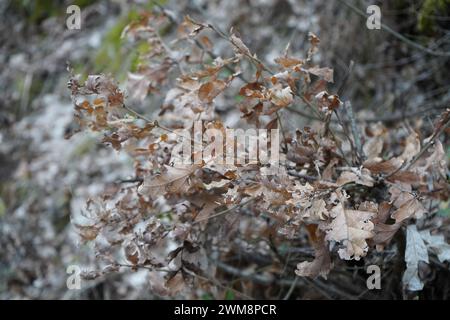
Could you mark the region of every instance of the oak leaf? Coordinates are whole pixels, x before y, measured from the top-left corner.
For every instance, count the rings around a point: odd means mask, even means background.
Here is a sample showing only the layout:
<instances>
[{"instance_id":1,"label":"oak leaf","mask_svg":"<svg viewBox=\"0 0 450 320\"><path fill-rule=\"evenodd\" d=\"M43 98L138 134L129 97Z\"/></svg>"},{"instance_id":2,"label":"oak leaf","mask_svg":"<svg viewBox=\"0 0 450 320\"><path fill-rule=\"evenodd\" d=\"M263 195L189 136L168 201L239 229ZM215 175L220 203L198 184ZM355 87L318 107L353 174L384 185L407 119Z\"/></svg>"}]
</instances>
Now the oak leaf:
<instances>
[{"instance_id":1,"label":"oak leaf","mask_svg":"<svg viewBox=\"0 0 450 320\"><path fill-rule=\"evenodd\" d=\"M418 291L422 290L424 285L419 276L419 262L422 261L426 263L429 263L427 248L424 242L415 225L409 225L407 228L407 235L405 255L405 260L407 268L403 275L402 281L404 286L409 290L414 291Z\"/></svg>"},{"instance_id":2,"label":"oak leaf","mask_svg":"<svg viewBox=\"0 0 450 320\"><path fill-rule=\"evenodd\" d=\"M326 81L332 83L334 82L333 77L333 69L329 68L321 68L317 66L307 69L307 70L309 73L322 78Z\"/></svg>"},{"instance_id":3,"label":"oak leaf","mask_svg":"<svg viewBox=\"0 0 450 320\"><path fill-rule=\"evenodd\" d=\"M292 91L290 87L287 87L283 88L278 86L273 88L269 89L270 99L271 102L275 105L280 108L285 107L292 103L293 101L293 96Z\"/></svg>"},{"instance_id":4,"label":"oak leaf","mask_svg":"<svg viewBox=\"0 0 450 320\"><path fill-rule=\"evenodd\" d=\"M200 100L203 102L205 102L209 103L226 88L226 84L224 81L220 80L212 80L202 85L199 89L198 95Z\"/></svg>"},{"instance_id":5,"label":"oak leaf","mask_svg":"<svg viewBox=\"0 0 450 320\"><path fill-rule=\"evenodd\" d=\"M179 194L188 193L193 184L191 178L195 171L200 168L200 165L188 165L173 167L165 165L165 172L164 172L155 176L148 176L144 179L144 183L140 186L138 190L140 194L148 194L153 198L170 193L174 193Z\"/></svg>"},{"instance_id":6,"label":"oak leaf","mask_svg":"<svg viewBox=\"0 0 450 320\"><path fill-rule=\"evenodd\" d=\"M400 190L395 187L391 187L390 190L391 195L391 199L394 199L394 206L398 208L392 213L392 218L396 220L396 223L399 223L409 218L413 217L419 219L423 216L426 211L421 203L411 192Z\"/></svg>"},{"instance_id":7,"label":"oak leaf","mask_svg":"<svg viewBox=\"0 0 450 320\"><path fill-rule=\"evenodd\" d=\"M354 183L371 187L373 186L375 181L374 180L371 176L369 170L364 168L360 170L356 168L352 171L343 171L337 181L337 184L341 186L346 184L349 183Z\"/></svg>"},{"instance_id":8,"label":"oak leaf","mask_svg":"<svg viewBox=\"0 0 450 320\"><path fill-rule=\"evenodd\" d=\"M353 259L357 260L366 255L368 248L366 240L373 237L373 230L374 226L370 219L376 214L372 212L346 209L345 209L342 203L338 203L330 212L330 216L333 217L333 221L326 227L327 233L325 239L329 241L335 241L342 244L343 248L339 249L338 253L341 258L347 260Z\"/></svg>"}]
</instances>

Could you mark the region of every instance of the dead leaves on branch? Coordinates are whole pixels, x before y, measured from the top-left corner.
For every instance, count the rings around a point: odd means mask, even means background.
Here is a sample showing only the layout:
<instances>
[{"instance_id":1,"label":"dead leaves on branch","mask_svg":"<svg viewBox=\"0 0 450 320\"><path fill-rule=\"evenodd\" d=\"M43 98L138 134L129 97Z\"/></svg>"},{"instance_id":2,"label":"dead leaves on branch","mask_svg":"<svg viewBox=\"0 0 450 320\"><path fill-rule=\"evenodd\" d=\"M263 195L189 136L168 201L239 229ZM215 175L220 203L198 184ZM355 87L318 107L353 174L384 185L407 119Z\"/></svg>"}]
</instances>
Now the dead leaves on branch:
<instances>
[{"instance_id":1,"label":"dead leaves on branch","mask_svg":"<svg viewBox=\"0 0 450 320\"><path fill-rule=\"evenodd\" d=\"M155 198L169 194L171 195L186 196L190 193L195 192L195 189L203 185L201 181L197 178L195 176L196 171L202 167L199 165L186 165L184 166L179 166L175 167L169 166L164 167L162 172L156 175L146 177L143 183L139 188L139 193Z\"/></svg>"},{"instance_id":2,"label":"dead leaves on branch","mask_svg":"<svg viewBox=\"0 0 450 320\"><path fill-rule=\"evenodd\" d=\"M403 221L412 217L418 219L422 218L426 211L421 203L414 194L410 191L396 191L398 190L395 186L391 188L392 198L390 198L394 200L394 205L397 209L393 212L392 217L398 223Z\"/></svg>"},{"instance_id":3,"label":"dead leaves on branch","mask_svg":"<svg viewBox=\"0 0 450 320\"><path fill-rule=\"evenodd\" d=\"M248 57L252 57L252 55L250 51L246 45L244 43L236 34L232 33L230 37L230 42L233 44L236 54L240 55L244 55Z\"/></svg>"},{"instance_id":4,"label":"dead leaves on branch","mask_svg":"<svg viewBox=\"0 0 450 320\"><path fill-rule=\"evenodd\" d=\"M223 91L227 86L226 82L221 80L216 79L205 83L200 86L198 94L199 98L202 102L211 103L216 96L223 92Z\"/></svg>"},{"instance_id":5,"label":"dead leaves on branch","mask_svg":"<svg viewBox=\"0 0 450 320\"><path fill-rule=\"evenodd\" d=\"M331 82L330 83L334 82L333 73L333 69L327 68L321 68L317 66L306 69L308 70L306 71L311 74L321 78L327 82Z\"/></svg>"},{"instance_id":6,"label":"dead leaves on branch","mask_svg":"<svg viewBox=\"0 0 450 320\"><path fill-rule=\"evenodd\" d=\"M132 268L144 267L150 270L151 285L155 292L172 295L182 292L193 281L192 274L200 275L213 268L206 257L211 249L219 255L238 250L259 250L268 256L272 254L267 248L257 248L253 240L273 238L280 243L294 243L307 230L315 260L299 262L295 273L300 276L315 277L328 275L337 256L343 260L362 260L374 246L380 251L388 246L400 228L408 226L405 286L413 290L421 287L421 280L417 278L419 263L429 262L427 250L436 255L440 261L448 261L449 247L441 236L414 230L414 220L426 218L432 199L449 199L446 151L436 135L445 128L448 115L443 114L430 138L422 140L417 131L401 137L379 124L366 126L363 149L367 159L364 163L345 161L349 153L342 148L342 141L308 127L288 134L283 142L288 148L281 156L278 174L267 175L264 167L254 164L244 164L231 169L221 164L215 165L208 159L200 164L175 164L176 148L180 132L192 131L194 120L205 120L205 128L226 129L216 110L217 102L230 91L242 98L235 107L250 127L274 129L282 126L277 112L287 108L304 108L305 104L320 116L329 116L343 104L338 96L327 91L327 84L333 82L333 69L312 64L312 59L321 41L313 34L309 35L310 45L304 58L292 57L286 52L275 60L274 72L258 58L234 31L228 36L210 25L186 17L178 29L179 38L174 42L200 43L201 50L210 55L214 44L203 32L212 32L228 42L235 54L229 58L214 57L209 62L194 66L162 39L158 31L166 21L164 17L148 16L127 26L122 35L134 43L145 40L152 50L143 54L138 69L129 74L127 96L109 76L92 75L83 83L73 75L69 83L76 117L82 127L104 133L103 142L130 155L134 162L137 183L128 187L117 186L98 204L89 203L90 222L85 224L74 223L83 241L94 241L98 255L110 260L119 252ZM144 116L125 106L125 98L141 103L149 93L162 95L164 99L159 115ZM253 79L236 88L236 77L243 79L240 68L250 63L257 67ZM164 278L154 269L165 267L168 275ZM414 246L418 246L420 252L412 252Z\"/></svg>"}]
</instances>

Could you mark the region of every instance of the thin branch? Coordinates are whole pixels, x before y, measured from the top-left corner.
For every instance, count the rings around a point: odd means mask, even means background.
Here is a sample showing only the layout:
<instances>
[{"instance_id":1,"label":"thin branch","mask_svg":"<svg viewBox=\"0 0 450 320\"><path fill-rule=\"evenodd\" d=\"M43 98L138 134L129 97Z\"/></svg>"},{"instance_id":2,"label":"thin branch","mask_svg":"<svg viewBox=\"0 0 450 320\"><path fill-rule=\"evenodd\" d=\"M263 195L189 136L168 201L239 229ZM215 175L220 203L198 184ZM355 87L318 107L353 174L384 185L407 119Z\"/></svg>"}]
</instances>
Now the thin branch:
<instances>
[{"instance_id":1,"label":"thin branch","mask_svg":"<svg viewBox=\"0 0 450 320\"><path fill-rule=\"evenodd\" d=\"M337 110L336 109L332 110L336 117L338 122L342 128L345 136L349 142L352 151L357 159L361 161L361 154L362 154L358 148L358 144L357 139L359 138L359 134L355 135L356 129L356 121L349 101L344 104L344 108L349 116L352 131L354 138L354 140L351 139L348 129L342 120ZM353 70L354 62L350 60L350 63L343 80L339 88L338 89L337 94L340 98L342 96L345 88L350 78L350 76ZM329 114L326 119L325 127L328 132L329 127L331 120L332 114ZM350 106L350 111L346 109ZM356 148L354 147L356 143Z\"/></svg>"},{"instance_id":2,"label":"thin branch","mask_svg":"<svg viewBox=\"0 0 450 320\"><path fill-rule=\"evenodd\" d=\"M278 120L280 127L281 132L283 137L285 149L286 152L288 152L288 145L286 135L282 122L279 112L280 111L276 111L277 120Z\"/></svg>"},{"instance_id":3,"label":"thin branch","mask_svg":"<svg viewBox=\"0 0 450 320\"><path fill-rule=\"evenodd\" d=\"M349 167L350 166L352 165L350 163L345 156L345 154L342 148L338 142L338 141L333 131L329 130L330 133L332 137L335 142L338 149L341 154L341 156Z\"/></svg>"},{"instance_id":4,"label":"thin branch","mask_svg":"<svg viewBox=\"0 0 450 320\"><path fill-rule=\"evenodd\" d=\"M354 61L352 60L351 60L348 68L340 86L337 91L337 95L340 97L342 97L342 96L350 78L351 74L353 70L354 65Z\"/></svg>"},{"instance_id":5,"label":"thin branch","mask_svg":"<svg viewBox=\"0 0 450 320\"><path fill-rule=\"evenodd\" d=\"M135 269L145 269L150 271L165 272L169 273L171 270L156 268L143 265L138 264L134 265L130 264L116 263L117 266L126 268Z\"/></svg>"},{"instance_id":6,"label":"thin branch","mask_svg":"<svg viewBox=\"0 0 450 320\"><path fill-rule=\"evenodd\" d=\"M137 117L163 130L176 135L179 137L184 139L187 138L192 142L194 143L198 143L203 145L203 142L197 141L191 138L192 137L187 137L175 131L160 124L159 124L157 120L151 120L145 116L132 109L124 104L123 103L123 107L131 113Z\"/></svg>"},{"instance_id":7,"label":"thin branch","mask_svg":"<svg viewBox=\"0 0 450 320\"><path fill-rule=\"evenodd\" d=\"M360 132L357 127L356 120L354 115L352 106L350 101L346 101L344 104L344 108L347 114L350 121L350 125L357 153L357 156L361 163L365 160L365 157L362 145Z\"/></svg>"},{"instance_id":8,"label":"thin branch","mask_svg":"<svg viewBox=\"0 0 450 320\"><path fill-rule=\"evenodd\" d=\"M450 124L450 115L442 125L440 129L434 132L434 133L430 139L427 143L422 149L410 162L406 167L405 170L408 170L434 143L434 142L444 131Z\"/></svg>"},{"instance_id":9,"label":"thin branch","mask_svg":"<svg viewBox=\"0 0 450 320\"><path fill-rule=\"evenodd\" d=\"M123 103L123 107L131 113L137 117L143 120L144 120L149 123L156 125L155 121L151 120L145 116L132 109L124 104Z\"/></svg>"},{"instance_id":10,"label":"thin branch","mask_svg":"<svg viewBox=\"0 0 450 320\"><path fill-rule=\"evenodd\" d=\"M318 110L306 99L304 95L303 95L295 94L301 98L301 99L321 121L324 121L322 114L320 114Z\"/></svg>"},{"instance_id":11,"label":"thin branch","mask_svg":"<svg viewBox=\"0 0 450 320\"><path fill-rule=\"evenodd\" d=\"M284 297L283 300L288 300L294 291L295 287L296 288L298 280L299 282L299 277L296 277L292 283L288 291Z\"/></svg>"},{"instance_id":12,"label":"thin branch","mask_svg":"<svg viewBox=\"0 0 450 320\"><path fill-rule=\"evenodd\" d=\"M137 178L126 179L122 179L118 180L118 183L134 183L138 182L140 183L144 181L144 179L139 177L135 177Z\"/></svg>"},{"instance_id":13,"label":"thin branch","mask_svg":"<svg viewBox=\"0 0 450 320\"><path fill-rule=\"evenodd\" d=\"M410 169L413 164L418 161L429 148L433 145L435 140L449 127L450 123L450 112L448 111L447 110L448 115L444 118L440 128L433 133L429 140L417 154L413 157L409 163L404 162L401 166L385 177L386 179L394 175L403 169L406 170Z\"/></svg>"},{"instance_id":14,"label":"thin branch","mask_svg":"<svg viewBox=\"0 0 450 320\"><path fill-rule=\"evenodd\" d=\"M254 200L254 198L251 198L237 205L231 207L220 212L209 216L202 219L197 220L192 223L195 224L218 217L233 211L238 208L244 206Z\"/></svg>"}]
</instances>

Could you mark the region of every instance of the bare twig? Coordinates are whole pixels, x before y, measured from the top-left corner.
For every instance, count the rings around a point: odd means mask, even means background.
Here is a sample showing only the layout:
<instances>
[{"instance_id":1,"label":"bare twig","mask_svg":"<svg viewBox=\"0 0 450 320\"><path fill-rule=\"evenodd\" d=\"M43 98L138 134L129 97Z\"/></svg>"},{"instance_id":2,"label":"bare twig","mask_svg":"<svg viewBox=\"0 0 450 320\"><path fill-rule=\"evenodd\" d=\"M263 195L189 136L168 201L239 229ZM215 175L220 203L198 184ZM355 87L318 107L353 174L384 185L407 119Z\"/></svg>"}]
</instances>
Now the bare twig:
<instances>
[{"instance_id":1,"label":"bare twig","mask_svg":"<svg viewBox=\"0 0 450 320\"><path fill-rule=\"evenodd\" d=\"M448 114L443 120L439 129L434 131L433 135L429 138L429 140L417 154L413 157L409 163L405 162L398 168L389 174L385 177L386 179L394 175L400 171L404 169L404 170L408 170L413 164L419 160L428 149L433 145L435 140L445 131L445 129L449 127L450 123L450 112L446 111Z\"/></svg>"},{"instance_id":2,"label":"bare twig","mask_svg":"<svg viewBox=\"0 0 450 320\"><path fill-rule=\"evenodd\" d=\"M362 162L365 160L365 156L363 151L360 133L357 127L356 120L353 111L352 106L350 101L346 101L344 104L344 107L349 119L350 119L350 125L356 149L360 162Z\"/></svg>"},{"instance_id":3,"label":"bare twig","mask_svg":"<svg viewBox=\"0 0 450 320\"><path fill-rule=\"evenodd\" d=\"M134 183L139 182L139 183L143 182L144 179L139 177L135 177L137 178L125 179L118 180L118 183Z\"/></svg>"},{"instance_id":4,"label":"bare twig","mask_svg":"<svg viewBox=\"0 0 450 320\"><path fill-rule=\"evenodd\" d=\"M153 125L154 126L159 128L163 130L176 135L181 138L185 139L186 138L190 140L191 142L201 144L203 145L203 142L194 140L188 136L186 136L182 135L175 131L160 124L159 124L157 120L151 120L145 116L141 114L129 107L124 104L123 103L123 107L138 118L139 118Z\"/></svg>"},{"instance_id":5,"label":"bare twig","mask_svg":"<svg viewBox=\"0 0 450 320\"><path fill-rule=\"evenodd\" d=\"M434 142L444 131L450 124L450 116L448 116L444 123L442 125L440 129L435 131L427 143L421 150L410 162L406 167L405 170L408 170L434 143Z\"/></svg>"},{"instance_id":6,"label":"bare twig","mask_svg":"<svg viewBox=\"0 0 450 320\"><path fill-rule=\"evenodd\" d=\"M283 126L282 121L280 116L279 111L276 111L277 120L278 120L280 127L281 132L283 137L285 149L285 152L288 152L288 146L286 134Z\"/></svg>"},{"instance_id":7,"label":"bare twig","mask_svg":"<svg viewBox=\"0 0 450 320\"><path fill-rule=\"evenodd\" d=\"M288 300L292 294L297 285L297 283L299 279L299 277L296 277L292 283L288 291L284 297L283 300Z\"/></svg>"},{"instance_id":8,"label":"bare twig","mask_svg":"<svg viewBox=\"0 0 450 320\"><path fill-rule=\"evenodd\" d=\"M199 223L204 221L212 219L223 215L233 211L238 208L244 206L254 200L254 198L251 198L237 205L231 207L220 212L209 216L204 218L205 219L200 219L193 222L193 224Z\"/></svg>"},{"instance_id":9,"label":"bare twig","mask_svg":"<svg viewBox=\"0 0 450 320\"><path fill-rule=\"evenodd\" d=\"M351 74L353 70L354 65L354 61L352 60L351 60L348 68L340 86L338 89L337 94L339 97L343 97L342 96L350 78Z\"/></svg>"}]
</instances>

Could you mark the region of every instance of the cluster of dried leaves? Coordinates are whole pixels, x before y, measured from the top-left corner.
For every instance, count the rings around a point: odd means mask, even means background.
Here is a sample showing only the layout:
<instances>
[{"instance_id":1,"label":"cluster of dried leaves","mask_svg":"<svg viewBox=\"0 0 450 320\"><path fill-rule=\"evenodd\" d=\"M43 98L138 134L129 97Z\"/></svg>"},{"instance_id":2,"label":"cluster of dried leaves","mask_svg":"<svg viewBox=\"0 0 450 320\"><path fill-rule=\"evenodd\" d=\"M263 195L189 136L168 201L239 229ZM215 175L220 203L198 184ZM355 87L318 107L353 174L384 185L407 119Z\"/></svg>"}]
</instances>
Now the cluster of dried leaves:
<instances>
[{"instance_id":1,"label":"cluster of dried leaves","mask_svg":"<svg viewBox=\"0 0 450 320\"><path fill-rule=\"evenodd\" d=\"M434 214L436 204L449 198L446 156L438 136L447 128L450 117L449 109L436 122L431 136L422 140L420 133L413 130L406 135L389 130L380 123L366 126L363 134L349 133L348 123L340 123L344 134L339 134L330 125L331 115L344 106L338 95L327 92L327 83L333 82L333 70L315 65L313 59L320 42L317 36L310 34L310 45L304 58L292 57L287 50L275 60L275 67L267 67L232 29L229 36L212 25L198 22L188 17L178 26L178 37L168 45L158 32L169 20L164 14L146 14L123 30L123 37L133 41L147 41L152 50L140 58L141 64L136 72L129 74L127 96L109 76L91 74L84 83L74 75L69 83L75 108L75 116L81 128L104 132L103 141L121 152L126 152L134 159L135 177L107 191L102 199L90 201L85 212L86 224L75 224L82 239L94 243L97 256L107 262L104 270L88 272L85 277L92 278L127 267L148 269L152 291L162 295L174 295L190 288L201 288L212 291L221 286L220 265L238 253L261 254L272 258L272 266L265 274L277 279L284 272L285 262L277 249L281 244L304 245L305 235L315 252L315 260L299 262L294 273L303 277L328 276L334 259L357 260L364 258L371 249L381 251L388 246L396 233L407 225L406 271L403 285L412 290L419 290L423 285L418 274L419 261L428 262L428 249L442 262L449 260L450 250L444 239L430 230L417 231L415 220ZM265 167L253 164L237 165L231 170L212 161L189 165L174 165L173 150L179 141L181 130L191 131L194 121L203 120L205 127L226 128L215 108L216 99L237 87L240 98L235 107L249 126L256 128L279 128L283 133L281 144L281 175L265 175ZM291 132L285 131L278 113L287 112L289 108L301 108L317 117L319 126L307 127ZM142 102L149 93L165 97L158 114L148 118L140 114L125 101ZM235 53L227 58L215 56L208 32L226 40ZM251 80L246 80L242 66L255 70ZM176 50L177 46L189 49L189 54Z\"/></svg>"}]
</instances>

